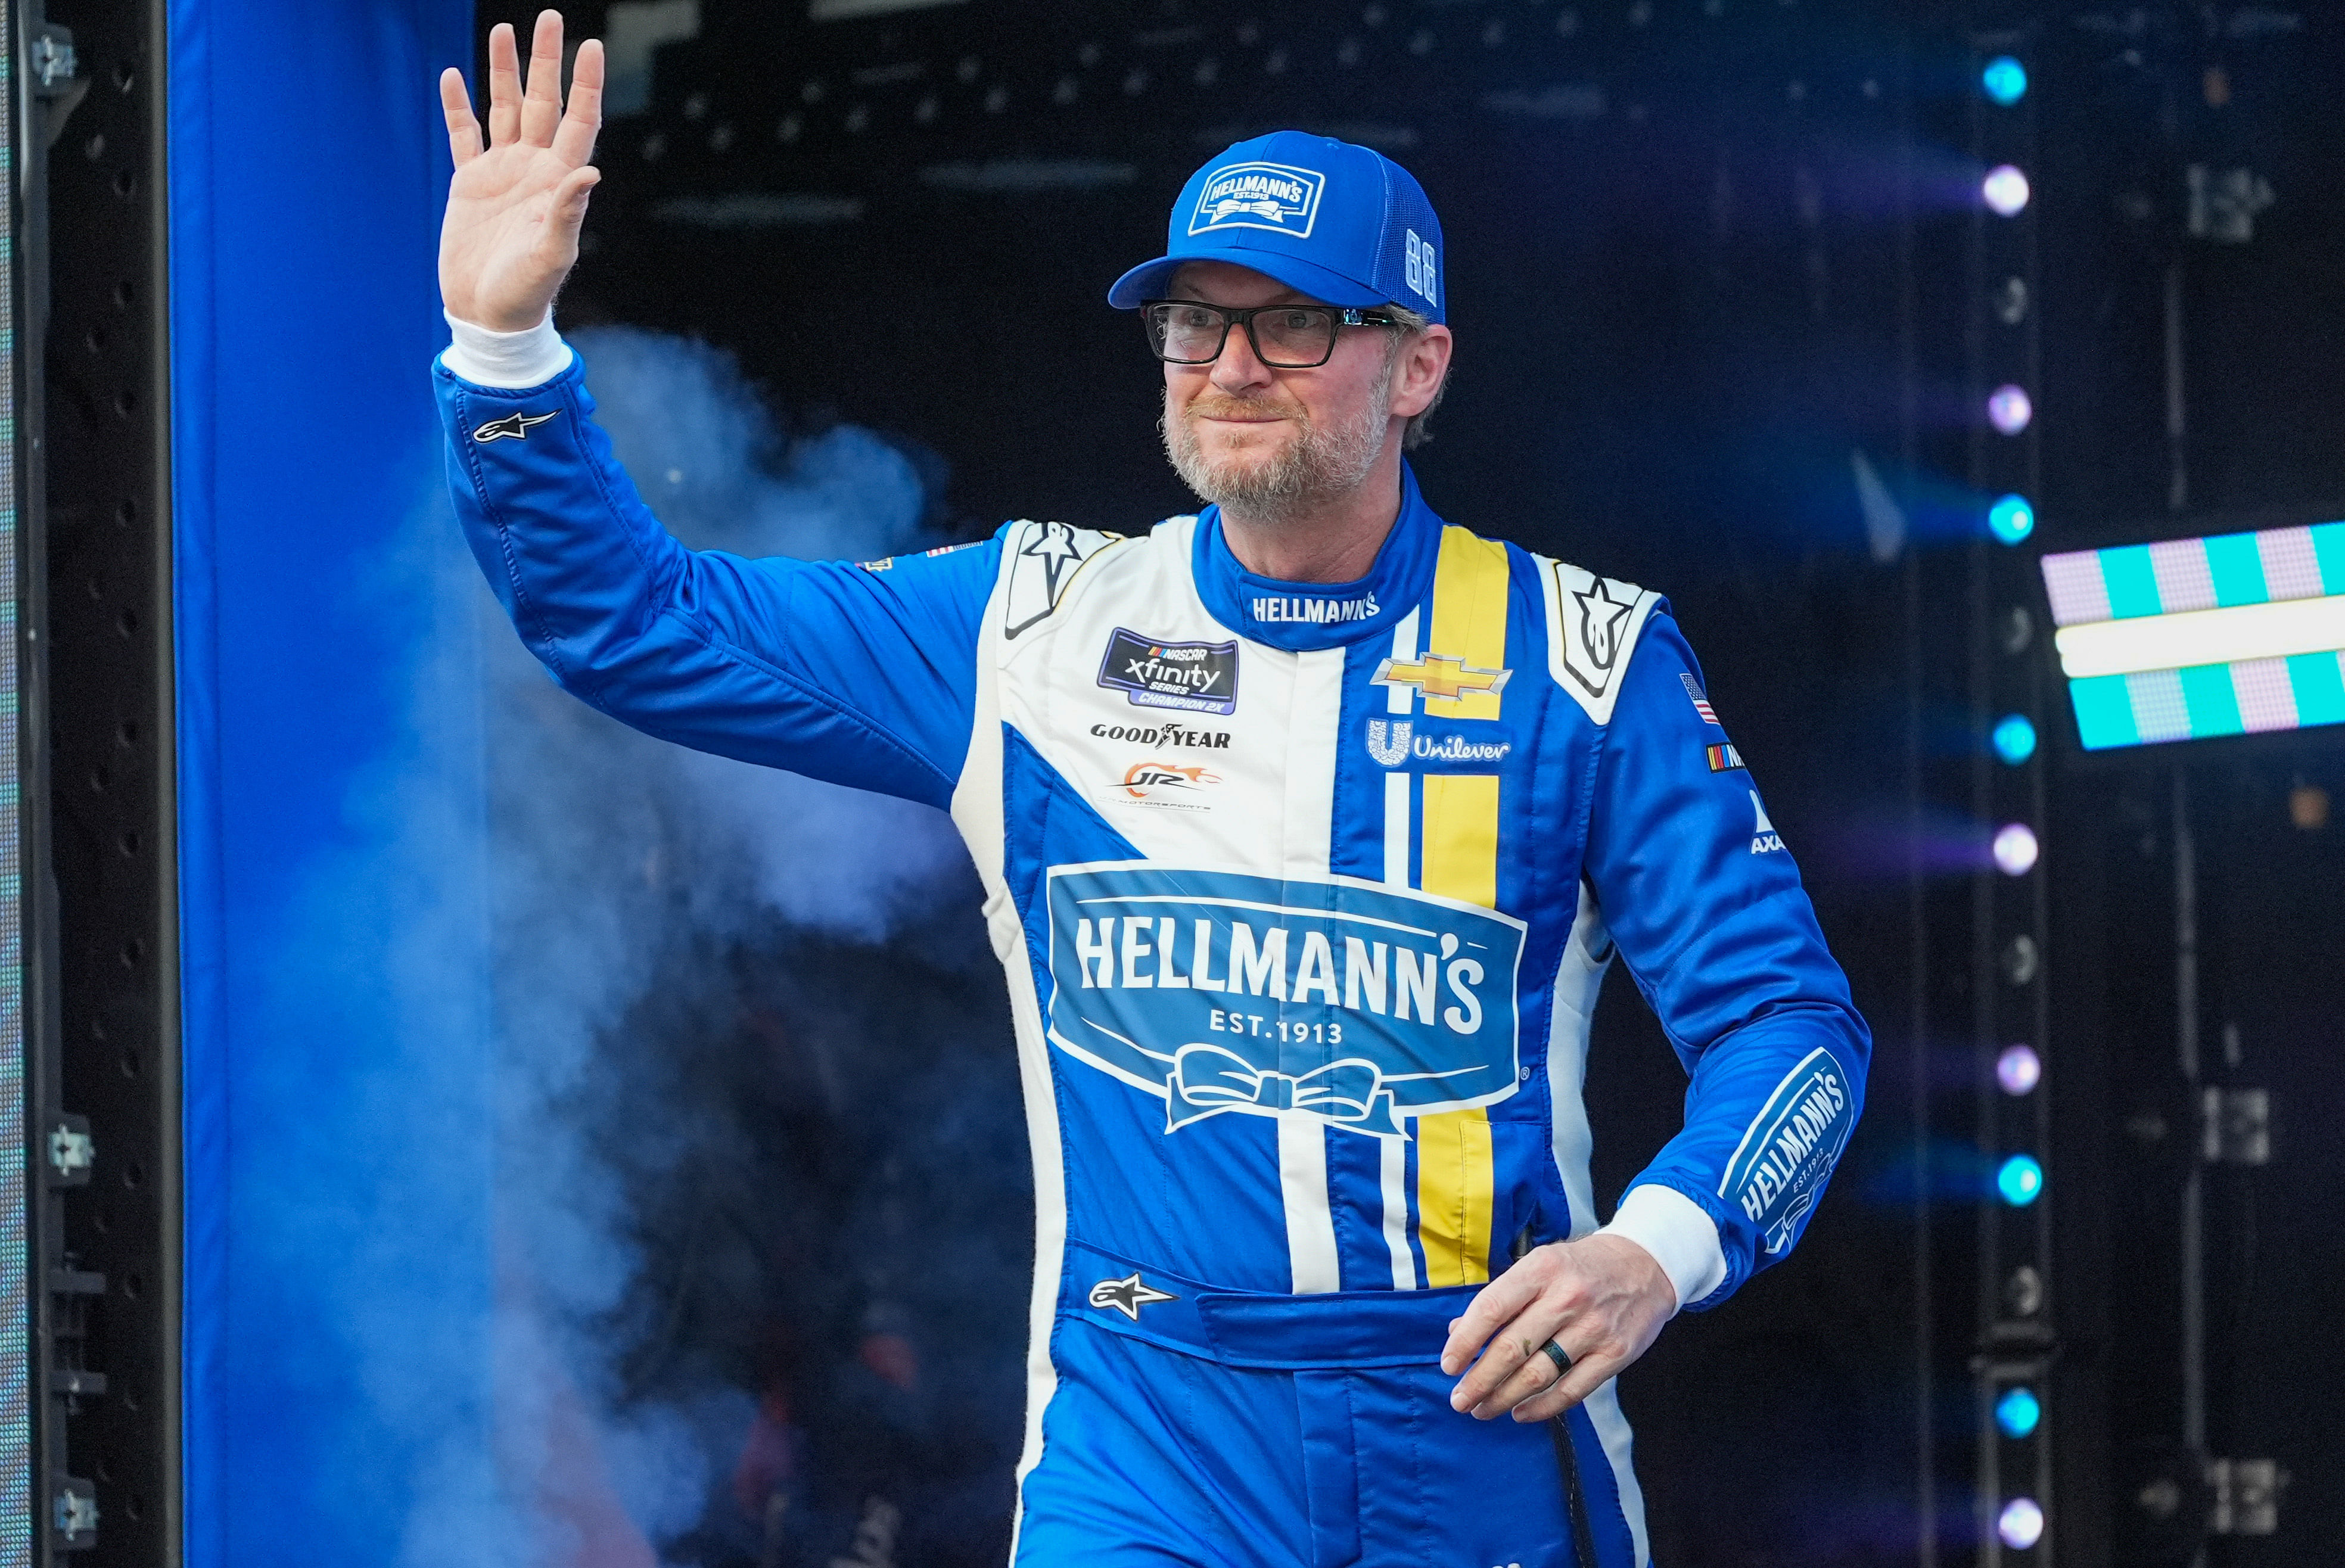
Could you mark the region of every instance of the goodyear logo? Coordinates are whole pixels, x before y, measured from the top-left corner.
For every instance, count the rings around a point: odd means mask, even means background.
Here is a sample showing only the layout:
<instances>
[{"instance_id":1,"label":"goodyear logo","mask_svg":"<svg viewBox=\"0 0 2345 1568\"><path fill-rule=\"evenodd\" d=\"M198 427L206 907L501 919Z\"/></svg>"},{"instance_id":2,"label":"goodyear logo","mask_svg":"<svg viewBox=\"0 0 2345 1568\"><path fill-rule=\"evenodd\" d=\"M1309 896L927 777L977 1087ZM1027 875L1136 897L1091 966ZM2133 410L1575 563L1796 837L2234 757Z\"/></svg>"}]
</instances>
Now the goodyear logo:
<instances>
[{"instance_id":1,"label":"goodyear logo","mask_svg":"<svg viewBox=\"0 0 2345 1568\"><path fill-rule=\"evenodd\" d=\"M1816 1201L1853 1129L1855 1113L1850 1087L1835 1059L1821 1047L1803 1058L1782 1080L1752 1123L1729 1165L1718 1194L1739 1206L1750 1222L1762 1232L1764 1249L1773 1255L1787 1249Z\"/></svg>"},{"instance_id":2,"label":"goodyear logo","mask_svg":"<svg viewBox=\"0 0 2345 1568\"><path fill-rule=\"evenodd\" d=\"M1259 228L1307 238L1312 232L1325 185L1325 177L1316 171L1266 162L1250 161L1228 165L1207 177L1187 228L1191 236L1227 228Z\"/></svg>"},{"instance_id":3,"label":"goodyear logo","mask_svg":"<svg viewBox=\"0 0 2345 1568\"><path fill-rule=\"evenodd\" d=\"M1131 862L1056 867L1050 873L1051 1038L1063 1051L1167 1103L1168 1133L1208 1116L1304 1114L1360 1135L1401 1138L1406 1118L1495 1102L1514 1093L1518 1079L1516 984L1525 925L1480 906L1348 878L1280 878Z\"/></svg>"}]
</instances>

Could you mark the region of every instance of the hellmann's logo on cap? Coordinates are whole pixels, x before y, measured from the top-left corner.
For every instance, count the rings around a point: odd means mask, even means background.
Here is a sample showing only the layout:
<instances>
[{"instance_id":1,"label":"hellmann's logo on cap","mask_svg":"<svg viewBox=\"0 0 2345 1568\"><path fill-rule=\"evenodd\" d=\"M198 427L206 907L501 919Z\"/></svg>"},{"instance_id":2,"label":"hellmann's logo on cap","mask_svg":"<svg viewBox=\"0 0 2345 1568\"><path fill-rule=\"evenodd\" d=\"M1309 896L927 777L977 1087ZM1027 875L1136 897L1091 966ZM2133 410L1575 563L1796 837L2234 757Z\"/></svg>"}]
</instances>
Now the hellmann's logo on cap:
<instances>
[{"instance_id":1,"label":"hellmann's logo on cap","mask_svg":"<svg viewBox=\"0 0 2345 1568\"><path fill-rule=\"evenodd\" d=\"M1258 228L1307 238L1312 233L1326 179L1317 171L1262 161L1233 163L1214 171L1205 180L1188 227L1190 236L1228 228Z\"/></svg>"}]
</instances>

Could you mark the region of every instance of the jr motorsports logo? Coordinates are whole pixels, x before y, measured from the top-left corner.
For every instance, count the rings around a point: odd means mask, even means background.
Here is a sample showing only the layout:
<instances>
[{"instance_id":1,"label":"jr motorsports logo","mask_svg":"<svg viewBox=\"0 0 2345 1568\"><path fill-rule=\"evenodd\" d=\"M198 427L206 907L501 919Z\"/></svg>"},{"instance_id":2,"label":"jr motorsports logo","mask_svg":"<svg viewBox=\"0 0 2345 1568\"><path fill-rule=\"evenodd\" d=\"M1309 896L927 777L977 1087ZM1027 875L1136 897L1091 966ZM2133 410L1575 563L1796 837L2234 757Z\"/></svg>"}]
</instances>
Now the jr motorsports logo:
<instances>
[{"instance_id":1,"label":"jr motorsports logo","mask_svg":"<svg viewBox=\"0 0 2345 1568\"><path fill-rule=\"evenodd\" d=\"M1149 758L1128 766L1115 792L1117 799L1151 805L1193 810L1209 810L1211 787L1223 782L1220 774L1203 765Z\"/></svg>"},{"instance_id":2,"label":"jr motorsports logo","mask_svg":"<svg viewBox=\"0 0 2345 1568\"><path fill-rule=\"evenodd\" d=\"M1205 182L1187 228L1191 236L1228 228L1259 228L1307 238L1312 232L1326 181L1323 174L1295 167L1259 161L1235 163L1215 171Z\"/></svg>"},{"instance_id":3,"label":"jr motorsports logo","mask_svg":"<svg viewBox=\"0 0 2345 1568\"><path fill-rule=\"evenodd\" d=\"M1809 1213L1853 1128L1854 1110L1848 1085L1835 1059L1821 1047L1812 1051L1784 1077L1750 1127L1728 1168L1718 1196L1738 1205L1751 1222L1761 1229L1766 1252L1777 1255L1790 1245L1802 1219Z\"/></svg>"},{"instance_id":4,"label":"jr motorsports logo","mask_svg":"<svg viewBox=\"0 0 2345 1568\"><path fill-rule=\"evenodd\" d=\"M1239 648L1235 640L1219 643L1153 642L1122 628L1113 630L1096 681L1100 686L1124 692L1134 705L1229 714L1235 709Z\"/></svg>"},{"instance_id":5,"label":"jr motorsports logo","mask_svg":"<svg viewBox=\"0 0 2345 1568\"><path fill-rule=\"evenodd\" d=\"M1050 872L1051 1038L1071 1056L1166 1102L1168 1133L1210 1115L1305 1113L1348 1132L1401 1138L1408 1118L1497 1102L1518 1085L1517 974L1525 927L1518 919L1478 906L1346 878L1286 879L1129 862L1059 867Z\"/></svg>"}]
</instances>

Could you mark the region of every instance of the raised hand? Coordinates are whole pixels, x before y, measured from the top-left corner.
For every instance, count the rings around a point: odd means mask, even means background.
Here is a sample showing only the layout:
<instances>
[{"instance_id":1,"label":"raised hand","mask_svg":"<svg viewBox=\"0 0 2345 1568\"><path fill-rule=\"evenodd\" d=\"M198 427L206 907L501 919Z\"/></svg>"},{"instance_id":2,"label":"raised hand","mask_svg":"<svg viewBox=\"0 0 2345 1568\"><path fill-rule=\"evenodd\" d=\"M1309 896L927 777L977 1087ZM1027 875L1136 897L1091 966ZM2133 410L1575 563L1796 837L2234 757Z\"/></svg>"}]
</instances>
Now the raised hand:
<instances>
[{"instance_id":1,"label":"raised hand","mask_svg":"<svg viewBox=\"0 0 2345 1568\"><path fill-rule=\"evenodd\" d=\"M577 259L581 226L598 172L589 162L600 121L604 65L600 41L585 40L577 51L566 112L561 92L563 24L560 13L546 9L535 21L526 92L523 89L513 28L501 23L491 33L489 138L486 150L462 73L452 66L439 81L455 170L442 227L439 271L444 306L460 319L501 331L526 330L543 319L558 289Z\"/></svg>"}]
</instances>

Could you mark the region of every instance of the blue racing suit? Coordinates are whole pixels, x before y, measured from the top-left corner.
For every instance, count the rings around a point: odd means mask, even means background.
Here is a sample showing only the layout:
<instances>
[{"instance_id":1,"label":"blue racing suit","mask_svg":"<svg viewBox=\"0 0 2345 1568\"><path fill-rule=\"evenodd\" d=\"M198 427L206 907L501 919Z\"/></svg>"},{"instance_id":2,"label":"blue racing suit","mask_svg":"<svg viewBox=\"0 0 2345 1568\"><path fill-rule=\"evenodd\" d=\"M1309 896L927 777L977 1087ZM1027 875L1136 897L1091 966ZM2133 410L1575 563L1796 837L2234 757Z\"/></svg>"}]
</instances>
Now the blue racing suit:
<instances>
[{"instance_id":1,"label":"blue racing suit","mask_svg":"<svg viewBox=\"0 0 2345 1568\"><path fill-rule=\"evenodd\" d=\"M974 856L1012 1001L1036 1179L1036 1259L1017 1563L1563 1565L1575 1556L1548 1432L1454 1413L1437 1360L1448 1325L1522 1238L1542 1243L1597 1229L1582 1067L1599 982L1617 951L1690 1073L1684 1126L1630 1187L1609 1228L1650 1249L1689 1308L1713 1304L1795 1243L1858 1116L1871 1041L1759 794L1705 697L1692 654L1658 595L1444 523L1405 472L1399 517L1367 578L1338 585L1267 581L1234 560L1213 509L1124 533L1017 521L983 542L857 565L690 551L667 536L614 458L576 364L541 387L495 389L437 370L453 497L472 551L526 644L570 693L635 727L690 746L949 808ZM1609 1382L1568 1417L1600 1564L1648 1559L1629 1431Z\"/></svg>"}]
</instances>

